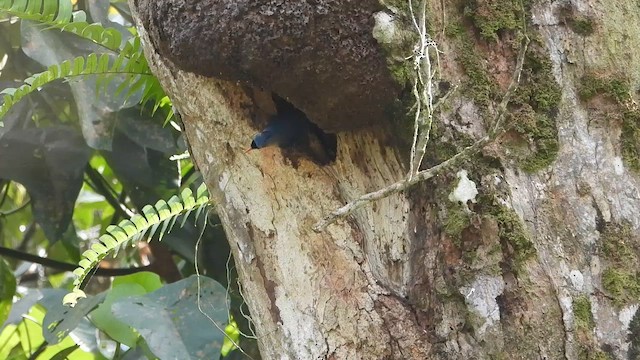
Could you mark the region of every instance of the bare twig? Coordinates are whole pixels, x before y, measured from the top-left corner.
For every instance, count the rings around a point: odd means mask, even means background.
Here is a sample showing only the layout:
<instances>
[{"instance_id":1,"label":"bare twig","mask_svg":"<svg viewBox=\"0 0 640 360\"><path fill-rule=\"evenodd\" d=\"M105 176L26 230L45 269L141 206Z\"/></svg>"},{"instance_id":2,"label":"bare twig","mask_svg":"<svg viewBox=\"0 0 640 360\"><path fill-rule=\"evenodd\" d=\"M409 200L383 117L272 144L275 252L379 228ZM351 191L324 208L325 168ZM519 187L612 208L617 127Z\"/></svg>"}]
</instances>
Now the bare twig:
<instances>
[{"instance_id":1,"label":"bare twig","mask_svg":"<svg viewBox=\"0 0 640 360\"><path fill-rule=\"evenodd\" d=\"M446 102L446 101L452 94L456 92L460 84L456 84L448 90L447 93L437 100L433 105L433 109L434 111L438 109L442 104Z\"/></svg>"},{"instance_id":2,"label":"bare twig","mask_svg":"<svg viewBox=\"0 0 640 360\"><path fill-rule=\"evenodd\" d=\"M426 25L426 0L421 0L421 10L418 20L413 8L413 1L409 0L409 7L414 27L419 36L420 40L415 46L413 58L414 62L414 72L413 94L415 98L415 106L414 129L412 145L409 162L410 169L408 175L409 178L413 177L418 171L424 157L427 144L429 140L433 117L434 107L433 100L434 96L433 89L434 91L433 81L437 71L432 67L429 49L434 48L436 58L439 64L439 51L436 44L427 32Z\"/></svg>"},{"instance_id":3,"label":"bare twig","mask_svg":"<svg viewBox=\"0 0 640 360\"><path fill-rule=\"evenodd\" d=\"M391 195L405 190L418 183L429 179L439 174L462 160L467 156L476 152L491 140L490 136L486 136L460 152L451 158L431 168L419 172L410 178L404 179L388 186L373 192L366 194L335 211L316 224L313 228L316 231L322 231L329 225L337 220L350 214L357 209L371 202L385 198Z\"/></svg>"},{"instance_id":4,"label":"bare twig","mask_svg":"<svg viewBox=\"0 0 640 360\"><path fill-rule=\"evenodd\" d=\"M364 195L335 211L316 224L313 228L316 231L322 231L330 224L350 214L357 209L373 201L382 199L405 190L418 183L434 177L471 155L479 151L488 143L492 141L504 131L504 120L508 105L512 96L518 87L525 57L529 42L529 38L526 35L519 53L515 69L508 87L499 105L496 113L486 135L451 158L441 163L426 170L417 172L415 176L405 179L373 192Z\"/></svg>"}]
</instances>

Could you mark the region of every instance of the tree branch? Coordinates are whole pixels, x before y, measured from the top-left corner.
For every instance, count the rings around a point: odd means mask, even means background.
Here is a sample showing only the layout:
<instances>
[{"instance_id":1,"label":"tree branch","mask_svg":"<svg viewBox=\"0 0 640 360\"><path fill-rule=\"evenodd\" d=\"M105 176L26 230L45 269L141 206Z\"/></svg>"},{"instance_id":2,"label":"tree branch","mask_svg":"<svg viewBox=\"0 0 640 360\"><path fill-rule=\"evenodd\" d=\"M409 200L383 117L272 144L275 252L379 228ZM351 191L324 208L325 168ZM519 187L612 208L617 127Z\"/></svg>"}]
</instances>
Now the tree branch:
<instances>
[{"instance_id":1,"label":"tree branch","mask_svg":"<svg viewBox=\"0 0 640 360\"><path fill-rule=\"evenodd\" d=\"M133 216L133 212L130 210L122 203L115 196L116 192L109 186L107 182L101 174L89 164L86 165L85 172L93 184L93 187L96 192L105 197L106 201L112 206L117 214L123 218L128 219Z\"/></svg>"},{"instance_id":2,"label":"tree branch","mask_svg":"<svg viewBox=\"0 0 640 360\"><path fill-rule=\"evenodd\" d=\"M439 50L436 43L431 38L427 32L426 25L426 0L421 0L421 12L417 20L413 7L412 0L409 0L409 7L412 20L420 39L418 43L415 45L413 58L414 62L414 72L413 94L415 98L415 106L414 131L409 163L409 168L408 178L412 178L418 171L424 157L427 144L430 138L430 134L433 120L434 106L433 102L434 98L433 91L434 87L433 83L437 70L433 70L432 67L429 49L433 48L439 66Z\"/></svg>"},{"instance_id":3,"label":"tree branch","mask_svg":"<svg viewBox=\"0 0 640 360\"><path fill-rule=\"evenodd\" d=\"M318 232L324 230L327 226L341 218L345 217L357 209L373 201L382 199L405 190L418 183L429 179L441 173L445 170L465 159L466 157L479 151L488 143L492 141L504 131L504 120L508 105L513 94L517 90L521 75L525 56L530 39L526 35L519 53L517 63L509 85L499 105L493 120L489 125L489 133L451 158L437 165L425 170L419 172L414 175L378 190L364 195L340 208L324 218L313 227L313 230Z\"/></svg>"},{"instance_id":4,"label":"tree branch","mask_svg":"<svg viewBox=\"0 0 640 360\"><path fill-rule=\"evenodd\" d=\"M74 271L78 266L77 264L68 263L55 260L23 252L0 246L0 256L4 256L20 260L36 263L46 267L66 271ZM132 268L98 268L93 276L101 276L106 277L117 276L121 276L149 270L151 265Z\"/></svg>"}]
</instances>

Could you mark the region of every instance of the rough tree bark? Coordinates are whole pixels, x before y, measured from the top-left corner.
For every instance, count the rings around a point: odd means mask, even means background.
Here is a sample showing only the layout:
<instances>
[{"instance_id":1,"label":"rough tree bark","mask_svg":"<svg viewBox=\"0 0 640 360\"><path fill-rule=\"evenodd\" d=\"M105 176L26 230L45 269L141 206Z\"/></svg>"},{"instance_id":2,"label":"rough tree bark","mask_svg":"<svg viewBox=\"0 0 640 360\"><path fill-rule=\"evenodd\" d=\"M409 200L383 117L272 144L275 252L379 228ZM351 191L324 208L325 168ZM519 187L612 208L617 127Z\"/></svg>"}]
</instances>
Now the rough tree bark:
<instances>
[{"instance_id":1,"label":"rough tree bark","mask_svg":"<svg viewBox=\"0 0 640 360\"><path fill-rule=\"evenodd\" d=\"M402 179L407 174L407 128L412 126L411 61L405 62L416 40L407 1L316 1L130 0L150 65L181 113L194 157L211 192L231 245L244 294L252 313L263 359L425 359L508 358L581 359L634 358L640 355L640 317L635 315L640 297L639 190L640 113L633 102L639 81L640 9L634 1L485 1L427 2L429 28L441 51L441 79L462 85L436 116L434 134L424 166L436 165L484 134L514 68L518 39L525 31L533 39L517 95L510 105L509 131L459 167L467 173L453 171L374 203L318 233L311 229L325 215L359 196ZM271 148L247 154L243 152L273 106L268 99L270 91L288 99L325 130L338 133L337 161L325 167ZM459 204L453 190L476 187L479 194L467 204Z\"/></svg>"}]
</instances>

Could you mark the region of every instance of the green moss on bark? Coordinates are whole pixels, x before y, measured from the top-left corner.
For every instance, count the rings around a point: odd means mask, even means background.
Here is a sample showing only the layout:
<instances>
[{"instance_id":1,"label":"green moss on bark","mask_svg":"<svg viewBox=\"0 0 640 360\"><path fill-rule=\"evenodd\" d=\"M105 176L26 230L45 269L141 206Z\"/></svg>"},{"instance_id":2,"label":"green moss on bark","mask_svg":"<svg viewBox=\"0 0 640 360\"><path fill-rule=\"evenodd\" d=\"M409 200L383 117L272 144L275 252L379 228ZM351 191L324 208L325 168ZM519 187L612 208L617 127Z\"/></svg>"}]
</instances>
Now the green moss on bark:
<instances>
[{"instance_id":1,"label":"green moss on bark","mask_svg":"<svg viewBox=\"0 0 640 360\"><path fill-rule=\"evenodd\" d=\"M569 3L565 5L560 7L558 15L559 19L574 32L579 35L584 36L588 36L592 34L595 30L595 28L593 20L585 15L579 14L577 10Z\"/></svg>"},{"instance_id":2,"label":"green moss on bark","mask_svg":"<svg viewBox=\"0 0 640 360\"><path fill-rule=\"evenodd\" d=\"M636 172L640 172L640 112L636 109L626 109L623 114L621 137L620 141L622 158L629 168Z\"/></svg>"},{"instance_id":3,"label":"green moss on bark","mask_svg":"<svg viewBox=\"0 0 640 360\"><path fill-rule=\"evenodd\" d=\"M640 110L633 104L631 96L631 87L630 82L627 78L620 76L590 73L583 76L580 80L580 84L578 88L578 94L583 101L587 102L598 96L605 98L617 105L618 110L614 112L612 118L619 118L621 122L621 134L620 143L622 159L629 168L636 172L640 172Z\"/></svg>"},{"instance_id":4,"label":"green moss on bark","mask_svg":"<svg viewBox=\"0 0 640 360\"><path fill-rule=\"evenodd\" d=\"M614 360L615 358L611 355L602 351L602 350L592 347L581 347L579 351L578 359L583 360Z\"/></svg>"},{"instance_id":5,"label":"green moss on bark","mask_svg":"<svg viewBox=\"0 0 640 360\"><path fill-rule=\"evenodd\" d=\"M498 87L496 82L490 78L488 73L484 65L484 60L481 53L473 50L475 45L464 27L459 23L453 21L446 27L446 35L455 40L458 48L463 50L455 52L456 56L456 60L462 67L467 78L462 84L465 96L470 96L481 109L485 109L489 107L491 103L496 101L498 94Z\"/></svg>"},{"instance_id":6,"label":"green moss on bark","mask_svg":"<svg viewBox=\"0 0 640 360\"><path fill-rule=\"evenodd\" d=\"M535 256L537 252L533 243L530 239L524 224L515 211L498 202L494 195L479 195L477 204L478 212L484 217L490 217L497 223L497 235L500 241L503 262L502 266L516 275L522 274L527 262Z\"/></svg>"},{"instance_id":7,"label":"green moss on bark","mask_svg":"<svg viewBox=\"0 0 640 360\"><path fill-rule=\"evenodd\" d=\"M453 239L456 246L460 246L460 237L463 230L467 228L470 224L470 213L464 209L461 205L450 202L451 205L447 207L447 213L443 228L445 233Z\"/></svg>"},{"instance_id":8,"label":"green moss on bark","mask_svg":"<svg viewBox=\"0 0 640 360\"><path fill-rule=\"evenodd\" d=\"M582 100L587 101L598 95L603 95L619 103L625 103L629 98L630 88L629 81L623 78L617 77L609 77L592 74L585 74L580 80L580 85L578 89L578 94Z\"/></svg>"},{"instance_id":9,"label":"green moss on bark","mask_svg":"<svg viewBox=\"0 0 640 360\"><path fill-rule=\"evenodd\" d=\"M602 280L603 288L612 296L614 304L621 306L629 303L636 302L640 299L640 277L637 273L623 269L613 268L607 268L602 275Z\"/></svg>"},{"instance_id":10,"label":"green moss on bark","mask_svg":"<svg viewBox=\"0 0 640 360\"><path fill-rule=\"evenodd\" d=\"M503 252L505 259L510 263L512 271L517 274L522 271L527 261L536 255L536 250L533 243L530 240L526 232L523 224L518 215L511 209L504 206L498 206L493 209L492 213L498 223L499 229L499 234L503 248Z\"/></svg>"},{"instance_id":11,"label":"green moss on bark","mask_svg":"<svg viewBox=\"0 0 640 360\"><path fill-rule=\"evenodd\" d=\"M506 0L484 1L471 0L467 2L464 8L464 14L470 18L479 30L482 37L486 40L498 41L501 32L513 30L519 30L523 28L523 5L522 1Z\"/></svg>"},{"instance_id":12,"label":"green moss on bark","mask_svg":"<svg viewBox=\"0 0 640 360\"><path fill-rule=\"evenodd\" d=\"M585 330L589 331L595 327L595 323L592 312L591 305L589 298L584 295L576 297L573 301L573 310L575 322L576 327L580 330Z\"/></svg>"},{"instance_id":13,"label":"green moss on bark","mask_svg":"<svg viewBox=\"0 0 640 360\"><path fill-rule=\"evenodd\" d=\"M639 271L640 259L638 249L638 240L633 233L631 227L627 222L623 224L608 224L603 228L600 238L600 247L602 256L609 265L602 273L602 285L604 289L611 297L613 303L617 306L622 306L636 302L640 299L640 275Z\"/></svg>"},{"instance_id":14,"label":"green moss on bark","mask_svg":"<svg viewBox=\"0 0 640 360\"><path fill-rule=\"evenodd\" d=\"M636 311L636 312L631 321L628 329L629 333L627 340L631 343L630 344L628 355L628 359L640 359L640 311Z\"/></svg>"},{"instance_id":15,"label":"green moss on bark","mask_svg":"<svg viewBox=\"0 0 640 360\"><path fill-rule=\"evenodd\" d=\"M561 91L552 74L552 67L551 63L544 53L541 45L534 41L525 59L522 76L521 84L511 104L519 110L513 112L514 129L527 142L529 153L525 156L517 159L520 166L524 171L532 173L550 166L557 157L559 146L557 136L556 117L561 99Z\"/></svg>"},{"instance_id":16,"label":"green moss on bark","mask_svg":"<svg viewBox=\"0 0 640 360\"><path fill-rule=\"evenodd\" d=\"M576 339L578 343L579 359L592 360L613 360L612 356L597 347L597 342L593 335L593 330L596 324L593 317L591 303L588 297L584 295L581 295L573 299L573 310L575 323Z\"/></svg>"},{"instance_id":17,"label":"green moss on bark","mask_svg":"<svg viewBox=\"0 0 640 360\"><path fill-rule=\"evenodd\" d=\"M529 33L532 41L525 59L520 85L509 106L512 114L519 114L524 116L512 115L509 122L516 130L517 134L527 145L527 151L511 151L517 156L516 160L524 171L533 172L546 168L556 159L559 147L555 119L561 99L561 91L552 74L552 65L541 41L537 40L536 33ZM492 104L496 104L503 95L496 81L488 72L486 58L486 50L478 47L473 39L475 33L479 33L482 39L489 42L500 41L510 43L515 52L520 44L509 34L515 34L517 39L523 23L522 2L503 0L495 2L485 2L469 1L464 4L464 18L450 18L445 33L456 45L460 51L455 52L457 61L463 68L467 78L463 85L463 94L472 98L484 116L490 118ZM518 142L506 146L522 144L523 141Z\"/></svg>"},{"instance_id":18,"label":"green moss on bark","mask_svg":"<svg viewBox=\"0 0 640 360\"><path fill-rule=\"evenodd\" d=\"M543 113L535 112L528 104L524 104L520 110L511 114L518 119L514 123L513 129L527 142L527 146L526 151L522 152L513 151L520 167L525 171L531 173L544 169L553 163L557 157L559 146L557 138L556 125L555 118L549 116Z\"/></svg>"},{"instance_id":19,"label":"green moss on bark","mask_svg":"<svg viewBox=\"0 0 640 360\"><path fill-rule=\"evenodd\" d=\"M594 33L594 27L593 23L591 19L587 17L575 17L577 18L569 19L568 26L576 33L583 36L588 36Z\"/></svg>"}]
</instances>

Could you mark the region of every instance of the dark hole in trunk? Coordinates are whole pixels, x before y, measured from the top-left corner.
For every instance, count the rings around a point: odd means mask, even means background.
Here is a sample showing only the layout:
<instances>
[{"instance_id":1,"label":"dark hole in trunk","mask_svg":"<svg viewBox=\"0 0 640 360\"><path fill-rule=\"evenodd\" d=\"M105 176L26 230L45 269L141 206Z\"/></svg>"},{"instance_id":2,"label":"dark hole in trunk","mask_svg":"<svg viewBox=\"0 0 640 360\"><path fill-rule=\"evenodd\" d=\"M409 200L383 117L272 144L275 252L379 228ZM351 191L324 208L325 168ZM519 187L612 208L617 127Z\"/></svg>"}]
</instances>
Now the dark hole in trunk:
<instances>
[{"instance_id":1,"label":"dark hole in trunk","mask_svg":"<svg viewBox=\"0 0 640 360\"><path fill-rule=\"evenodd\" d=\"M283 149L283 154L292 161L292 165L297 166L301 156L321 165L326 165L336 160L337 146L337 138L335 134L327 133L309 119L306 114L284 99L273 92L272 96L277 112L271 116L265 128L255 136L251 144L251 149L258 149L269 146L278 146Z\"/></svg>"}]
</instances>

